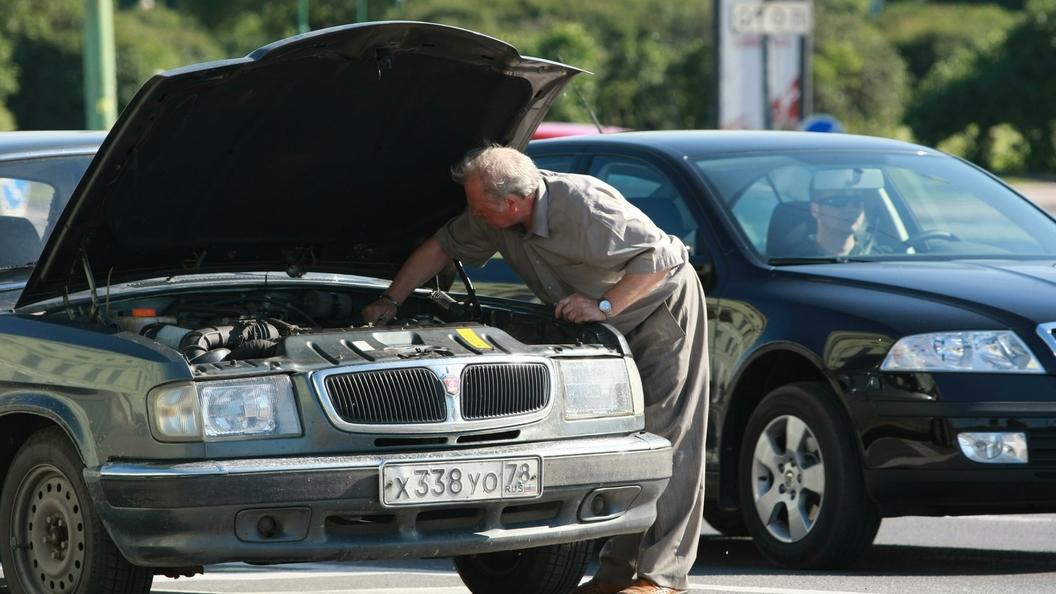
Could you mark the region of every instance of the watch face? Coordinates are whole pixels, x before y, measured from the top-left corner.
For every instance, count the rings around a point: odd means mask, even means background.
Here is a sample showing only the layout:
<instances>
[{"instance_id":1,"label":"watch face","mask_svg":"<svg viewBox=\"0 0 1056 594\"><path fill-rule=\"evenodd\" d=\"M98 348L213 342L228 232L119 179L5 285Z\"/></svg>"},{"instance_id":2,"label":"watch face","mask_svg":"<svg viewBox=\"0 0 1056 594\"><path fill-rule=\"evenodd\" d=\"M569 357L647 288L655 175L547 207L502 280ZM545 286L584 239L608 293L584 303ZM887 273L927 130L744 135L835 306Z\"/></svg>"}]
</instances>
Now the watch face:
<instances>
[{"instance_id":1,"label":"watch face","mask_svg":"<svg viewBox=\"0 0 1056 594\"><path fill-rule=\"evenodd\" d=\"M601 300L599 303L599 309L607 315L611 315L612 307L611 303L607 300Z\"/></svg>"}]
</instances>

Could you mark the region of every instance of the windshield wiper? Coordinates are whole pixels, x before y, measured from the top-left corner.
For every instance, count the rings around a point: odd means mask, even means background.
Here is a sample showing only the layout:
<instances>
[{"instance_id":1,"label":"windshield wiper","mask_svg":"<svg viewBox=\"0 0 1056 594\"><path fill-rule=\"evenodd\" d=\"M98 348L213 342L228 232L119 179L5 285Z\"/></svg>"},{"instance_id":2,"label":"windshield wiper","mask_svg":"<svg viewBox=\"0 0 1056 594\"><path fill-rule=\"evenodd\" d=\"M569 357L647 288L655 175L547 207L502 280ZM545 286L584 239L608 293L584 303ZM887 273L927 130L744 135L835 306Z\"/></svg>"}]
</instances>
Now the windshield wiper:
<instances>
[{"instance_id":1,"label":"windshield wiper","mask_svg":"<svg viewBox=\"0 0 1056 594\"><path fill-rule=\"evenodd\" d=\"M775 265L790 265L813 264L839 263L860 262L871 262L876 260L865 258L842 256L834 256L830 257L781 257L771 258L767 260L768 264Z\"/></svg>"}]
</instances>

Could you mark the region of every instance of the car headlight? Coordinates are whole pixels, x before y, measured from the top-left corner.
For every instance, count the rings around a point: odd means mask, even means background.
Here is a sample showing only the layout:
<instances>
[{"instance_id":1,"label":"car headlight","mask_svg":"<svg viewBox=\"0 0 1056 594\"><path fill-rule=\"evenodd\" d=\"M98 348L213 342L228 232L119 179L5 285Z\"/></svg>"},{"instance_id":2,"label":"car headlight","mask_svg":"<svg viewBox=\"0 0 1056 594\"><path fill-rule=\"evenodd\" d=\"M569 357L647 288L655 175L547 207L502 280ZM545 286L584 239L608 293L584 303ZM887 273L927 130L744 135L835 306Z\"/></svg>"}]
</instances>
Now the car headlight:
<instances>
[{"instance_id":1,"label":"car headlight","mask_svg":"<svg viewBox=\"0 0 1056 594\"><path fill-rule=\"evenodd\" d=\"M630 415L635 413L634 381L639 381L636 375L633 381L624 359L570 359L557 361L557 368L559 372L564 395L565 418L571 420Z\"/></svg>"},{"instance_id":2,"label":"car headlight","mask_svg":"<svg viewBox=\"0 0 1056 594\"><path fill-rule=\"evenodd\" d=\"M290 379L286 376L267 376L267 377L188 383L158 387L148 397L153 431L158 440L165 441L213 441L301 435L301 428Z\"/></svg>"},{"instance_id":3,"label":"car headlight","mask_svg":"<svg viewBox=\"0 0 1056 594\"><path fill-rule=\"evenodd\" d=\"M942 371L965 372L1032 373L1045 373L1040 363L1021 339L1013 331L967 331L923 334L904 337L891 348L881 366L882 371Z\"/></svg>"}]
</instances>

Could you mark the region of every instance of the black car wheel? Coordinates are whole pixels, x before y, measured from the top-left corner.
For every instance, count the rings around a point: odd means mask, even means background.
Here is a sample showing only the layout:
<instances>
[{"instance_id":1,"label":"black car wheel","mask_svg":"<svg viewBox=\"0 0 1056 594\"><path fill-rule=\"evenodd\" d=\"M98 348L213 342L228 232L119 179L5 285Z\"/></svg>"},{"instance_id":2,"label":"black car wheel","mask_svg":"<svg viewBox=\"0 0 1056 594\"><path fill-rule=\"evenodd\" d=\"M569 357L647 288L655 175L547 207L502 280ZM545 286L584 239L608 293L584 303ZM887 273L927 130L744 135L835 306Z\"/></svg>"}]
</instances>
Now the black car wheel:
<instances>
[{"instance_id":1,"label":"black car wheel","mask_svg":"<svg viewBox=\"0 0 1056 594\"><path fill-rule=\"evenodd\" d=\"M13 594L134 594L150 592L153 573L150 569L135 566L125 560L107 534L93 508L82 475L84 468L79 456L63 432L56 427L35 433L20 449L13 460L0 495L0 555L7 586Z\"/></svg>"},{"instance_id":2,"label":"black car wheel","mask_svg":"<svg viewBox=\"0 0 1056 594\"><path fill-rule=\"evenodd\" d=\"M593 541L583 541L521 550L462 556L454 558L455 566L464 583L473 594L565 594L573 589L583 577L591 556Z\"/></svg>"},{"instance_id":3,"label":"black car wheel","mask_svg":"<svg viewBox=\"0 0 1056 594\"><path fill-rule=\"evenodd\" d=\"M725 510L717 507L717 504L710 504L706 501L703 514L704 518L710 526L725 536L737 537L746 536L750 536L741 510Z\"/></svg>"},{"instance_id":4,"label":"black car wheel","mask_svg":"<svg viewBox=\"0 0 1056 594\"><path fill-rule=\"evenodd\" d=\"M842 567L856 560L872 543L880 524L878 509L865 492L858 447L830 388L823 383L797 383L776 389L762 401L749 420L740 454L740 495L748 529L762 554L776 565L793 568Z\"/></svg>"}]
</instances>

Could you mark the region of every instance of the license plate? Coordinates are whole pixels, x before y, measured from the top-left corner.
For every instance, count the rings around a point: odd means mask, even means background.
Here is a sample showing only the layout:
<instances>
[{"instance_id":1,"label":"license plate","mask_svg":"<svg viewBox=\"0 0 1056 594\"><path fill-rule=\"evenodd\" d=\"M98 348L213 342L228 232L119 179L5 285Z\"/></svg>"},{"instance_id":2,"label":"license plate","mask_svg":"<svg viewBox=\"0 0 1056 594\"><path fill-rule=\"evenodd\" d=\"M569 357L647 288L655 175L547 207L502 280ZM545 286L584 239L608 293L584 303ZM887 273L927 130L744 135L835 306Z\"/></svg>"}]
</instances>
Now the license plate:
<instances>
[{"instance_id":1,"label":"license plate","mask_svg":"<svg viewBox=\"0 0 1056 594\"><path fill-rule=\"evenodd\" d=\"M439 462L386 463L382 465L381 481L382 503L388 506L410 505L456 501L471 501L538 497L542 493L541 461L540 457L521 457L517 458Z\"/></svg>"}]
</instances>

